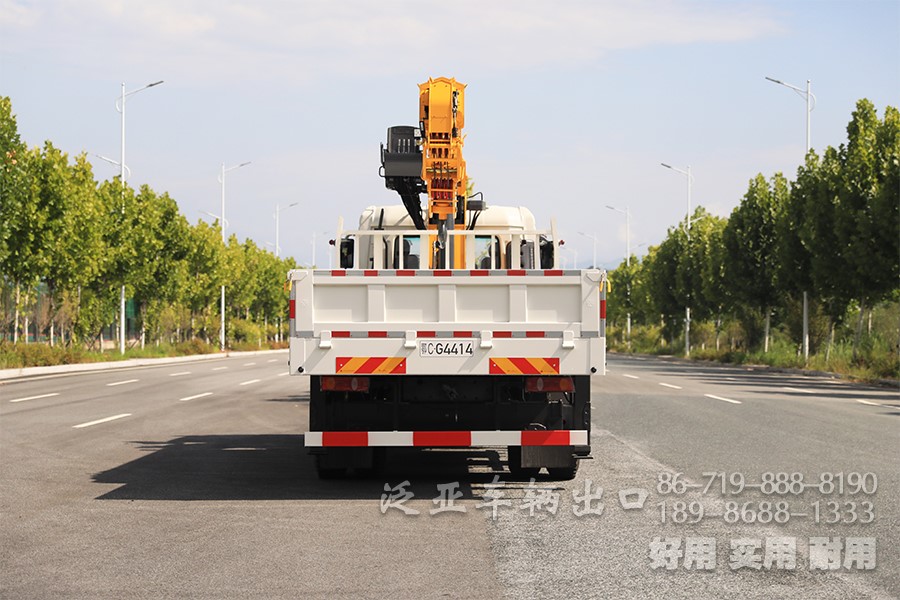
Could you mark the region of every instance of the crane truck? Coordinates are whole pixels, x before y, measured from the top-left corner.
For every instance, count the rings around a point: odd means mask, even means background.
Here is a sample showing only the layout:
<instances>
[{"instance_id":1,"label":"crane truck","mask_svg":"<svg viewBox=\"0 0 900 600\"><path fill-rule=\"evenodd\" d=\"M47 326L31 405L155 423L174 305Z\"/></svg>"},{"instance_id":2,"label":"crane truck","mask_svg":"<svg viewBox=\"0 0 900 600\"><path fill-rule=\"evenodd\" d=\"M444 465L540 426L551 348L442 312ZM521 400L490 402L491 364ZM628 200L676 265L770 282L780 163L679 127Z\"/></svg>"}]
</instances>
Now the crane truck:
<instances>
[{"instance_id":1,"label":"crane truck","mask_svg":"<svg viewBox=\"0 0 900 600\"><path fill-rule=\"evenodd\" d=\"M591 378L605 373L605 321L607 283L605 270L560 269L560 240L553 220L548 231L537 229L533 213L524 207L487 206L480 194L469 195L463 147L465 85L443 76L419 85L419 125L390 127L381 150L381 173L386 187L399 193L402 205L370 206L363 210L356 229L346 230L339 219L334 251L335 268L290 271L290 374L310 378L309 426L303 441L315 459L319 477L329 478L372 467L387 447L440 448L506 447L510 473L530 478L546 468L551 479L573 479L580 460L590 456Z\"/></svg>"}]
</instances>

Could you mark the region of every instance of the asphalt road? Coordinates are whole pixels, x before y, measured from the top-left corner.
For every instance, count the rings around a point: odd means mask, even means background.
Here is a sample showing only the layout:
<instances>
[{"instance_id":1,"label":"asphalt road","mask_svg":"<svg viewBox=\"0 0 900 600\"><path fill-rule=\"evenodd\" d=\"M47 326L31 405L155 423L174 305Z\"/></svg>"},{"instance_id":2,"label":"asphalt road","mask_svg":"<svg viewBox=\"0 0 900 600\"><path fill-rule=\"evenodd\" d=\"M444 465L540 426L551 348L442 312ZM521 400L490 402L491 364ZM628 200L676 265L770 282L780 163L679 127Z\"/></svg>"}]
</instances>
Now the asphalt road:
<instances>
[{"instance_id":1,"label":"asphalt road","mask_svg":"<svg viewBox=\"0 0 900 600\"><path fill-rule=\"evenodd\" d=\"M357 597L446 598L900 598L900 468L900 391L743 368L610 356L608 373L593 384L593 455L572 482L513 481L504 476L504 450L392 451L386 471L374 477L319 482L301 439L307 424L307 386L305 378L286 376L286 353L173 365L11 381L0 384L0 598L353 598ZM627 502L646 492L642 507L625 510L618 493L631 489ZM390 503L385 491L409 480ZM829 537L831 555L818 538ZM779 494L775 484L794 488Z\"/></svg>"}]
</instances>

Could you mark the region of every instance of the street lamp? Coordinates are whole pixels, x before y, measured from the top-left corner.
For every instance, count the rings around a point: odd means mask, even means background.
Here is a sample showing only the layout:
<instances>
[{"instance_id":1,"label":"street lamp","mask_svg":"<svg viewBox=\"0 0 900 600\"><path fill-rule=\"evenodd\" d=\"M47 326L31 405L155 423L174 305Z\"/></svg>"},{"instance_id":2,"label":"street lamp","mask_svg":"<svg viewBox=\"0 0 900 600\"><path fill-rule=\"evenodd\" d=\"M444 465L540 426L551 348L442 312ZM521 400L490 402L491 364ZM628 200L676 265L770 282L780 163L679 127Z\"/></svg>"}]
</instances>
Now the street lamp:
<instances>
[{"instance_id":1,"label":"street lamp","mask_svg":"<svg viewBox=\"0 0 900 600\"><path fill-rule=\"evenodd\" d=\"M275 221L276 223L275 227L276 231L275 242L275 256L280 257L279 233L280 229L280 212L289 208L299 205L299 202L295 202L282 208L276 203L276 210L274 214Z\"/></svg>"},{"instance_id":2,"label":"street lamp","mask_svg":"<svg viewBox=\"0 0 900 600\"><path fill-rule=\"evenodd\" d=\"M564 247L560 247L560 252L564 251L572 254L573 264L572 262L572 266L573 270L578 268L578 254L577 250L573 247L566 246ZM568 267L568 259L565 263L566 267Z\"/></svg>"},{"instance_id":3,"label":"street lamp","mask_svg":"<svg viewBox=\"0 0 900 600\"><path fill-rule=\"evenodd\" d=\"M592 239L592 264L591 268L595 269L597 268L596 251L596 246L598 238L595 234L591 234L579 231L578 233L581 235Z\"/></svg>"},{"instance_id":4,"label":"street lamp","mask_svg":"<svg viewBox=\"0 0 900 600\"><path fill-rule=\"evenodd\" d=\"M773 78L765 77L765 79L793 90L806 100L806 154L808 154L811 148L811 113L815 106L815 97L811 90L811 81L807 79L805 91L795 86ZM803 352L805 361L808 362L809 352L808 313L808 295L807 291L803 291Z\"/></svg>"},{"instance_id":5,"label":"street lamp","mask_svg":"<svg viewBox=\"0 0 900 600\"><path fill-rule=\"evenodd\" d=\"M124 81L121 85L121 95L116 101L116 109L121 115L121 151L119 164L120 168L120 176L122 200L122 214L124 219L125 209L125 195L126 169L130 177L130 172L125 163L126 132L125 127L125 117L126 99L131 96L149 88L162 84L162 80L148 84L130 92L126 92ZM125 295L126 293L123 274L123 283L121 287L120 300L120 321L119 325L120 351L121 355L125 353ZM115 162L105 158L103 159L111 162Z\"/></svg>"},{"instance_id":6,"label":"street lamp","mask_svg":"<svg viewBox=\"0 0 900 600\"><path fill-rule=\"evenodd\" d=\"M806 103L806 152L808 153L811 148L811 113L815 106L815 97L811 90L811 80L807 80L805 90L798 87L770 77L765 77L766 80L788 88L793 90L799 95L805 99Z\"/></svg>"},{"instance_id":7,"label":"street lamp","mask_svg":"<svg viewBox=\"0 0 900 600\"><path fill-rule=\"evenodd\" d=\"M102 155L96 154L92 155L100 159L116 166L120 166L120 162ZM131 172L130 168L126 164L125 169L127 173L127 177L131 178Z\"/></svg>"},{"instance_id":8,"label":"street lamp","mask_svg":"<svg viewBox=\"0 0 900 600\"><path fill-rule=\"evenodd\" d=\"M318 268L316 262L316 251L317 237L320 233L316 231L313 231L312 238L312 261L311 265L313 269ZM331 253L329 253L329 270L331 267L331 262L332 260ZM326 236L326 237L330 235L329 232L321 232L322 235Z\"/></svg>"},{"instance_id":9,"label":"street lamp","mask_svg":"<svg viewBox=\"0 0 900 600\"><path fill-rule=\"evenodd\" d=\"M688 245L690 242L690 230L691 222L690 218L691 204L691 192L693 177L691 173L691 167L687 165L687 170L682 170L665 163L659 163L663 166L686 176L687 182L687 209L685 223ZM685 356L689 358L690 352L690 289L688 289L688 297L685 309Z\"/></svg>"},{"instance_id":10,"label":"street lamp","mask_svg":"<svg viewBox=\"0 0 900 600\"><path fill-rule=\"evenodd\" d=\"M229 172L251 164L249 161L230 167L226 168L223 161L221 173L218 179L221 184L221 192L222 242L224 247L226 243L226 229L225 208L225 174ZM220 311L221 315L220 332L220 348L224 353L225 347L225 286L223 281L221 288L221 302Z\"/></svg>"},{"instance_id":11,"label":"street lamp","mask_svg":"<svg viewBox=\"0 0 900 600\"><path fill-rule=\"evenodd\" d=\"M204 211L199 211L203 214L207 215L228 226L228 222L227 219L222 219L220 215L215 214L208 211L202 210Z\"/></svg>"},{"instance_id":12,"label":"street lamp","mask_svg":"<svg viewBox=\"0 0 900 600\"><path fill-rule=\"evenodd\" d=\"M627 205L624 210L610 205L606 205L606 208L626 215L626 269L630 269L630 256L631 252L630 247L630 211ZM630 279L626 291L628 310L626 314L626 343L630 349L631 320L630 304Z\"/></svg>"}]
</instances>

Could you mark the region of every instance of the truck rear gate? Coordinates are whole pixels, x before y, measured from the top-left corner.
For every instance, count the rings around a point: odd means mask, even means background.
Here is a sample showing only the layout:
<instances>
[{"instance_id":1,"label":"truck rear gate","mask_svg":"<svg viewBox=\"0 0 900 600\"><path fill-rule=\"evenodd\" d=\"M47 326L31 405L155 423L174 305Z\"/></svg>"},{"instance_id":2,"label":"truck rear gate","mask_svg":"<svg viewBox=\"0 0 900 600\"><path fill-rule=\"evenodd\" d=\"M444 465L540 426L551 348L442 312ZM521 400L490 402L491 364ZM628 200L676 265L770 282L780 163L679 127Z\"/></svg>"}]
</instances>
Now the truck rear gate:
<instances>
[{"instance_id":1,"label":"truck rear gate","mask_svg":"<svg viewBox=\"0 0 900 600\"><path fill-rule=\"evenodd\" d=\"M310 430L304 442L317 457L321 475L345 468L371 466L375 448L509 446L511 466L527 475L545 466L558 476L574 475L575 457L590 454L590 375L605 373L605 273L597 270L378 270L293 270L291 274L290 368L293 374L310 376Z\"/></svg>"}]
</instances>

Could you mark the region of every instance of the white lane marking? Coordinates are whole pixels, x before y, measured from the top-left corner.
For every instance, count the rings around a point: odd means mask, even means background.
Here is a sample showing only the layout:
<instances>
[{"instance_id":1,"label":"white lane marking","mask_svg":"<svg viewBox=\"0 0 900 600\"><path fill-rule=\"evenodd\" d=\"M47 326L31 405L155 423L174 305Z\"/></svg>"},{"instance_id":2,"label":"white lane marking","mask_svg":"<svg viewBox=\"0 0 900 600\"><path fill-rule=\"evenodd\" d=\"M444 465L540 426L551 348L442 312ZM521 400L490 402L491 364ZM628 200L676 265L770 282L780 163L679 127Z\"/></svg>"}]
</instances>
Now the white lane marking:
<instances>
[{"instance_id":1,"label":"white lane marking","mask_svg":"<svg viewBox=\"0 0 900 600\"><path fill-rule=\"evenodd\" d=\"M262 381L258 379L254 379L252 380L246 381L239 384L241 386L249 385L255 383Z\"/></svg>"},{"instance_id":2,"label":"white lane marking","mask_svg":"<svg viewBox=\"0 0 900 600\"><path fill-rule=\"evenodd\" d=\"M127 380L116 382L105 384L109 387L117 386L132 383L140 381L137 379L129 379L131 380Z\"/></svg>"},{"instance_id":3,"label":"white lane marking","mask_svg":"<svg viewBox=\"0 0 900 600\"><path fill-rule=\"evenodd\" d=\"M34 396L19 398L10 400L11 403L23 402L26 401L39 399L52 397L60 395L57 393L48 393L45 394Z\"/></svg>"},{"instance_id":4,"label":"white lane marking","mask_svg":"<svg viewBox=\"0 0 900 600\"><path fill-rule=\"evenodd\" d=\"M99 424L104 423L123 418L131 416L131 413L125 413L89 422L88 422L73 426L73 428L83 428Z\"/></svg>"},{"instance_id":5,"label":"white lane marking","mask_svg":"<svg viewBox=\"0 0 900 600\"><path fill-rule=\"evenodd\" d=\"M855 400L859 403L872 406L884 406L882 404L864 400L859 399Z\"/></svg>"},{"instance_id":6,"label":"white lane marking","mask_svg":"<svg viewBox=\"0 0 900 600\"><path fill-rule=\"evenodd\" d=\"M742 402L740 401L731 399L710 394L704 394L704 396L709 398L718 400L723 401L734 404L742 404Z\"/></svg>"},{"instance_id":7,"label":"white lane marking","mask_svg":"<svg viewBox=\"0 0 900 600\"><path fill-rule=\"evenodd\" d=\"M282 377L285 376L290 375L290 372L284 372L277 375L278 377Z\"/></svg>"},{"instance_id":8,"label":"white lane marking","mask_svg":"<svg viewBox=\"0 0 900 600\"><path fill-rule=\"evenodd\" d=\"M805 389L790 387L782 387L783 390L794 392L804 393L811 394L815 393L814 391Z\"/></svg>"},{"instance_id":9,"label":"white lane marking","mask_svg":"<svg viewBox=\"0 0 900 600\"><path fill-rule=\"evenodd\" d=\"M173 373L169 374L170 377L173 377L187 375L192 373L189 371L183 371L185 372L181 372Z\"/></svg>"},{"instance_id":10,"label":"white lane marking","mask_svg":"<svg viewBox=\"0 0 900 600\"><path fill-rule=\"evenodd\" d=\"M226 366L220 366L222 367L218 367L211 369L214 371L216 371L228 369L228 367Z\"/></svg>"},{"instance_id":11,"label":"white lane marking","mask_svg":"<svg viewBox=\"0 0 900 600\"><path fill-rule=\"evenodd\" d=\"M269 363L278 362L279 359L271 359L267 361Z\"/></svg>"},{"instance_id":12,"label":"white lane marking","mask_svg":"<svg viewBox=\"0 0 900 600\"><path fill-rule=\"evenodd\" d=\"M662 386L674 389L682 389L682 387L676 385L660 382L659 385Z\"/></svg>"},{"instance_id":13,"label":"white lane marking","mask_svg":"<svg viewBox=\"0 0 900 600\"><path fill-rule=\"evenodd\" d=\"M256 365L256 362L248 362L250 363L246 363L242 366L252 366Z\"/></svg>"},{"instance_id":14,"label":"white lane marking","mask_svg":"<svg viewBox=\"0 0 900 600\"><path fill-rule=\"evenodd\" d=\"M205 392L207 393L196 394L198 395L193 395L188 397L180 398L179 401L184 402L204 397L209 396L213 394L212 392Z\"/></svg>"},{"instance_id":15,"label":"white lane marking","mask_svg":"<svg viewBox=\"0 0 900 600\"><path fill-rule=\"evenodd\" d=\"M629 374L622 374L624 378L625 377L633 379L640 379L638 378L640 377Z\"/></svg>"}]
</instances>

